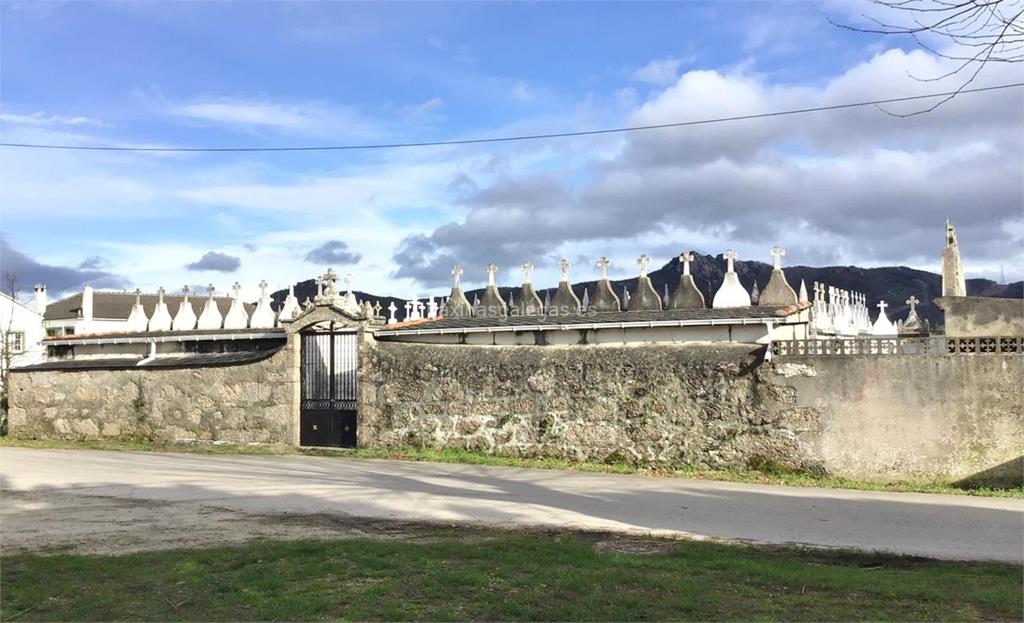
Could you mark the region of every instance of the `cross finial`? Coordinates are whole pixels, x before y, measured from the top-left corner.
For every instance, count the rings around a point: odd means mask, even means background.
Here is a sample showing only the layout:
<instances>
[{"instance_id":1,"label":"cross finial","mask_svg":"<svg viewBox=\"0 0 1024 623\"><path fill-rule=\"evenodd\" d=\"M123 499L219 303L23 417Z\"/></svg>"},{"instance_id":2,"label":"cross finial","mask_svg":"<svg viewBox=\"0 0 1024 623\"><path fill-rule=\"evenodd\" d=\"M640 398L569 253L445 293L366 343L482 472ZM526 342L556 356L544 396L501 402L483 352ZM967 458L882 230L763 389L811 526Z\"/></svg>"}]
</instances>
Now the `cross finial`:
<instances>
[{"instance_id":1,"label":"cross finial","mask_svg":"<svg viewBox=\"0 0 1024 623\"><path fill-rule=\"evenodd\" d=\"M522 265L523 275L524 273L524 279L523 284L532 283L532 272L534 268L533 263L529 261L525 261Z\"/></svg>"},{"instance_id":2,"label":"cross finial","mask_svg":"<svg viewBox=\"0 0 1024 623\"><path fill-rule=\"evenodd\" d=\"M775 245L771 250L770 254L774 259L774 269L778 270L782 268L781 259L786 253L784 249L777 245Z\"/></svg>"},{"instance_id":3,"label":"cross finial","mask_svg":"<svg viewBox=\"0 0 1024 623\"><path fill-rule=\"evenodd\" d=\"M239 298L242 287L239 282L236 281L233 285L232 288L235 294L235 298Z\"/></svg>"},{"instance_id":4,"label":"cross finial","mask_svg":"<svg viewBox=\"0 0 1024 623\"><path fill-rule=\"evenodd\" d=\"M685 252L679 256L679 260L683 265L683 275L690 275L690 264L694 259L694 254L691 252Z\"/></svg>"},{"instance_id":5,"label":"cross finial","mask_svg":"<svg viewBox=\"0 0 1024 623\"><path fill-rule=\"evenodd\" d=\"M135 295L135 303L136 305L140 304L141 294L141 289L137 288L136 289L134 293Z\"/></svg>"},{"instance_id":6,"label":"cross finial","mask_svg":"<svg viewBox=\"0 0 1024 623\"><path fill-rule=\"evenodd\" d=\"M158 299L161 304L163 302L164 294L165 292L163 287L162 286L158 288Z\"/></svg>"},{"instance_id":7,"label":"cross finial","mask_svg":"<svg viewBox=\"0 0 1024 623\"><path fill-rule=\"evenodd\" d=\"M453 289L456 289L460 287L460 279L464 269L459 265L455 265L451 273L453 276Z\"/></svg>"},{"instance_id":8,"label":"cross finial","mask_svg":"<svg viewBox=\"0 0 1024 623\"><path fill-rule=\"evenodd\" d=\"M643 254L636 260L636 264L640 270L640 277L646 277L649 263L649 257Z\"/></svg>"},{"instance_id":9,"label":"cross finial","mask_svg":"<svg viewBox=\"0 0 1024 623\"><path fill-rule=\"evenodd\" d=\"M569 259L562 258L559 263L560 272L562 281L568 281L568 276L570 265Z\"/></svg>"},{"instance_id":10,"label":"cross finial","mask_svg":"<svg viewBox=\"0 0 1024 623\"><path fill-rule=\"evenodd\" d=\"M499 268L493 263L489 263L486 268L486 271L488 275L488 285L491 286L495 285L495 274Z\"/></svg>"},{"instance_id":11,"label":"cross finial","mask_svg":"<svg viewBox=\"0 0 1024 623\"><path fill-rule=\"evenodd\" d=\"M354 281L352 274L348 273L345 278L346 287L348 293L352 293L352 285Z\"/></svg>"},{"instance_id":12,"label":"cross finial","mask_svg":"<svg viewBox=\"0 0 1024 623\"><path fill-rule=\"evenodd\" d=\"M911 297L906 300L906 304L910 305L910 312L913 313L915 312L916 305L920 303L919 299L912 295Z\"/></svg>"},{"instance_id":13,"label":"cross finial","mask_svg":"<svg viewBox=\"0 0 1024 623\"><path fill-rule=\"evenodd\" d=\"M215 286L211 283L210 283L207 288L208 294L208 298L212 299L215 291Z\"/></svg>"},{"instance_id":14,"label":"cross finial","mask_svg":"<svg viewBox=\"0 0 1024 623\"><path fill-rule=\"evenodd\" d=\"M887 304L884 300L881 300L877 305L877 306L882 314L884 314L884 309L889 306Z\"/></svg>"},{"instance_id":15,"label":"cross finial","mask_svg":"<svg viewBox=\"0 0 1024 623\"><path fill-rule=\"evenodd\" d=\"M605 280L607 279L607 271L610 261L606 257L602 256L597 262L597 266L598 266L601 272L600 279Z\"/></svg>"},{"instance_id":16,"label":"cross finial","mask_svg":"<svg viewBox=\"0 0 1024 623\"><path fill-rule=\"evenodd\" d=\"M266 290L268 286L268 284L266 280L265 279L260 281L259 286L261 290L261 296L266 294Z\"/></svg>"},{"instance_id":17,"label":"cross finial","mask_svg":"<svg viewBox=\"0 0 1024 623\"><path fill-rule=\"evenodd\" d=\"M736 252L731 249L727 249L723 255L727 261L727 272L731 273L734 272L734 261L736 258Z\"/></svg>"},{"instance_id":18,"label":"cross finial","mask_svg":"<svg viewBox=\"0 0 1024 623\"><path fill-rule=\"evenodd\" d=\"M187 284L182 288L183 296L183 297L186 302L188 299L189 292L190 290Z\"/></svg>"}]
</instances>

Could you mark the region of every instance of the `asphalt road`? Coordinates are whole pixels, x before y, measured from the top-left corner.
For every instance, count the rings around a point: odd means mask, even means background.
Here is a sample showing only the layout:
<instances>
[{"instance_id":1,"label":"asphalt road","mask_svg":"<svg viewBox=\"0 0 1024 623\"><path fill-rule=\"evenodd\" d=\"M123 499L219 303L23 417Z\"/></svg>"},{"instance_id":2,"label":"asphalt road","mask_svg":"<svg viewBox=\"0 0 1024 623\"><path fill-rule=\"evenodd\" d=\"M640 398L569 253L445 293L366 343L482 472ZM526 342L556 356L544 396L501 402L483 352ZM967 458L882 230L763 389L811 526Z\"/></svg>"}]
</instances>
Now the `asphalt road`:
<instances>
[{"instance_id":1,"label":"asphalt road","mask_svg":"<svg viewBox=\"0 0 1024 623\"><path fill-rule=\"evenodd\" d=\"M116 501L130 505L111 518L96 520L114 531L133 524L131 505L161 505L161 519L173 523L175 506L185 507L195 526L208 513L328 515L414 521L465 522L478 524L600 530L638 534L704 537L778 544L791 543L881 551L949 559L1024 562L1024 500L941 495L873 492L711 482L668 478L414 462L295 456L237 456L25 449L0 447L0 476L5 498L23 500L0 527L8 544L17 536L64 530L83 522L57 516L76 507Z\"/></svg>"}]
</instances>

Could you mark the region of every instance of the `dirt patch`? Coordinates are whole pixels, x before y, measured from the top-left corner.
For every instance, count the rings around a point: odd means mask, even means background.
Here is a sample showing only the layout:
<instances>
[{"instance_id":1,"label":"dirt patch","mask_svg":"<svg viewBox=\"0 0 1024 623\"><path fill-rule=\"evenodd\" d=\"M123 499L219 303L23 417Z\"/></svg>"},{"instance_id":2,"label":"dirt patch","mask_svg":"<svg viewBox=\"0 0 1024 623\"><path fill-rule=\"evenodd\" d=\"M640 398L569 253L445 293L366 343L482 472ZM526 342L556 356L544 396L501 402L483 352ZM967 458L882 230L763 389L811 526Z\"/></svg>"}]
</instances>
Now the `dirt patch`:
<instances>
[{"instance_id":1,"label":"dirt patch","mask_svg":"<svg viewBox=\"0 0 1024 623\"><path fill-rule=\"evenodd\" d=\"M185 548L203 548L237 544L253 540L368 538L391 540L423 540L443 538L455 526L354 517L342 514L252 514L232 509L212 507L199 502L171 502L121 497L83 495L59 490L36 490L32 491L5 491L0 509L0 522L2 526L2 550L5 555L27 552L44 553L77 553L97 555L115 555L133 552ZM487 539L486 529L471 528L458 530L469 538Z\"/></svg>"}]
</instances>

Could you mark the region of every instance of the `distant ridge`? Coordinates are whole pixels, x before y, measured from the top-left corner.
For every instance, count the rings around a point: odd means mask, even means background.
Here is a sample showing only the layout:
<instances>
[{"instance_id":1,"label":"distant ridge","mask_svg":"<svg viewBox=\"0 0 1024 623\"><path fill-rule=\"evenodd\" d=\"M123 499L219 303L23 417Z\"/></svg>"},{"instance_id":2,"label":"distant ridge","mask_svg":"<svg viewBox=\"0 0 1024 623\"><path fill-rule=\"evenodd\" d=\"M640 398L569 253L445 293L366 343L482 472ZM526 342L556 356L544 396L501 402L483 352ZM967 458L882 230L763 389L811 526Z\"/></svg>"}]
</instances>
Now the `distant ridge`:
<instances>
[{"instance_id":1,"label":"distant ridge","mask_svg":"<svg viewBox=\"0 0 1024 623\"><path fill-rule=\"evenodd\" d=\"M883 298L888 303L887 314L891 320L906 318L908 307L904 302L912 295L919 299L918 314L936 327L944 322L942 313L932 301L941 295L941 278L940 274L904 267L861 268L854 266L829 266L825 267L785 266L785 273L791 286L798 290L801 278L806 281L809 293L813 293L812 284L817 281L833 286L866 294L873 319L877 314L876 304ZM709 302L721 283L725 270L725 259L721 256L695 254L690 268L696 284ZM987 279L967 279L968 296L1011 298L1024 298L1024 280L1004 285ZM762 289L770 278L772 266L765 262L736 260L735 269L741 282L749 291L755 280ZM681 275L681 267L677 256L660 268L648 273L657 292L662 294L667 283L670 293L677 286ZM355 296L360 300L378 301L385 309L392 300L399 309L398 316L403 317L406 299L358 292ZM316 294L316 282L311 279L295 284L295 293L300 303ZM636 276L611 282L615 292L621 296L623 286L628 286L632 294L636 283ZM573 283L572 288L580 299L587 287L592 295L596 286L596 280ZM507 300L509 293L518 293L519 285L500 286L501 295ZM271 294L277 309L287 294L286 289ZM475 295L482 297L484 288L466 291L467 298L472 301ZM546 291L552 297L557 288L537 289L542 299Z\"/></svg>"}]
</instances>

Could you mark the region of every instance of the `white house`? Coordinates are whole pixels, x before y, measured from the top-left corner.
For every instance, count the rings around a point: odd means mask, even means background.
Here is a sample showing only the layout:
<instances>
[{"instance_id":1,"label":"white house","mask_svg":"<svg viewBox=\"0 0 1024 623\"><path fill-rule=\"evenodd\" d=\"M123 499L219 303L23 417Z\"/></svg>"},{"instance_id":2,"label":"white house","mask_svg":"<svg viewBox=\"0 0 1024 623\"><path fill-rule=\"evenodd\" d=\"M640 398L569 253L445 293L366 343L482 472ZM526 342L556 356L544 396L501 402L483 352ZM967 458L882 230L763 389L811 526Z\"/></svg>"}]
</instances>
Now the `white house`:
<instances>
[{"instance_id":1,"label":"white house","mask_svg":"<svg viewBox=\"0 0 1024 623\"><path fill-rule=\"evenodd\" d=\"M9 359L11 367L35 364L45 360L45 349L41 343L45 334L43 329L42 320L46 305L46 296L45 287L36 285L35 298L32 303L24 303L4 293L0 293L0 337L6 344L2 351L4 356L0 357L0 371L6 373L5 367ZM1 383L4 376L0 376Z\"/></svg>"}]
</instances>

